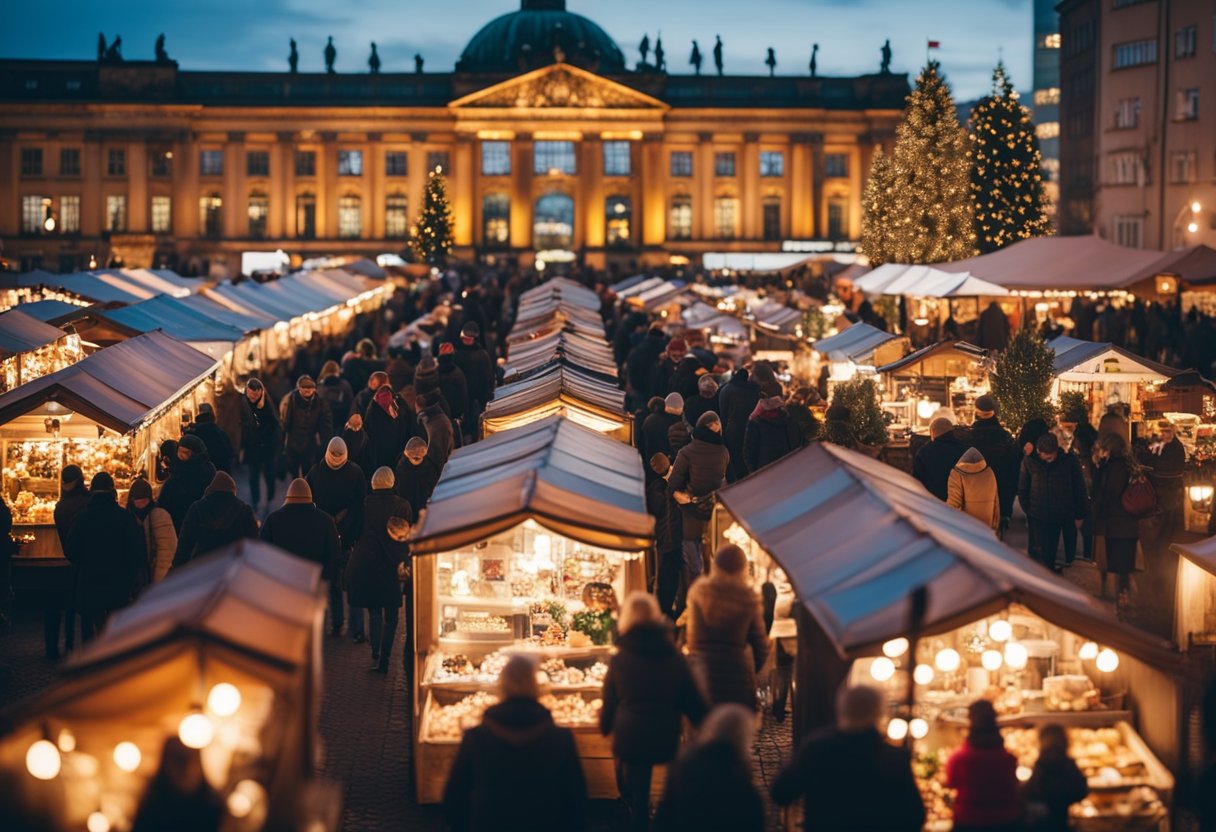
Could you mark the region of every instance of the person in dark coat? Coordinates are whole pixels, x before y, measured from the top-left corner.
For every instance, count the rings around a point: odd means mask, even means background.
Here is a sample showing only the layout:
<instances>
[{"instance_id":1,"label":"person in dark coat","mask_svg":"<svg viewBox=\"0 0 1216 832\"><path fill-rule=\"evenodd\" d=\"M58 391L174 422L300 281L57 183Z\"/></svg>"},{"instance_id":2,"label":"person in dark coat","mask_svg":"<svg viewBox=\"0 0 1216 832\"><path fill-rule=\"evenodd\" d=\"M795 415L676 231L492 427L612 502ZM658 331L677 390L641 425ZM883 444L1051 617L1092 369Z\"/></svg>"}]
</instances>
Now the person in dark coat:
<instances>
[{"instance_id":1,"label":"person in dark coat","mask_svg":"<svg viewBox=\"0 0 1216 832\"><path fill-rule=\"evenodd\" d=\"M455 361L455 350L451 343L445 342L439 346L438 365L438 378L439 388L450 408L450 416L455 427L464 433L470 421L468 385L465 376Z\"/></svg>"},{"instance_id":2,"label":"person in dark coat","mask_svg":"<svg viewBox=\"0 0 1216 832\"><path fill-rule=\"evenodd\" d=\"M171 829L175 832L218 832L225 816L224 802L207 781L203 769L200 750L187 747L176 735L170 735L163 743L158 770L148 785L137 810L132 832L160 832Z\"/></svg>"},{"instance_id":3,"label":"person in dark coat","mask_svg":"<svg viewBox=\"0 0 1216 832\"><path fill-rule=\"evenodd\" d=\"M1076 530L1082 524L1088 510L1088 497L1080 464L1075 455L1061 451L1055 433L1046 433L1037 440L1035 453L1023 459L1019 478L1018 497L1031 529L1031 556L1048 568L1060 572L1056 559L1059 540L1064 537L1065 566L1073 563L1076 551Z\"/></svg>"},{"instance_id":4,"label":"person in dark coat","mask_svg":"<svg viewBox=\"0 0 1216 832\"><path fill-rule=\"evenodd\" d=\"M1069 806L1085 799L1089 792L1088 780L1070 756L1068 737L1064 727L1057 723L1048 723L1039 728L1039 753L1030 778L1021 792L1028 805L1028 827L1031 832L1070 832Z\"/></svg>"},{"instance_id":5,"label":"person in dark coat","mask_svg":"<svg viewBox=\"0 0 1216 832\"><path fill-rule=\"evenodd\" d=\"M480 341L481 329L477 323L469 321L464 324L459 342L455 346L454 361L465 377L469 399L468 416L464 426L464 433L471 438L476 437L478 420L486 405L493 397L495 386L495 364L489 353Z\"/></svg>"},{"instance_id":6,"label":"person in dark coat","mask_svg":"<svg viewBox=\"0 0 1216 832\"><path fill-rule=\"evenodd\" d=\"M675 392L683 396L686 401L698 395L698 381L708 372L701 361L696 355L689 352L679 361L674 370L669 381L668 393Z\"/></svg>"},{"instance_id":7,"label":"person in dark coat","mask_svg":"<svg viewBox=\"0 0 1216 832\"><path fill-rule=\"evenodd\" d=\"M453 424L440 406L440 395L437 390L416 397L415 404L418 416L417 420L420 428L425 435L427 443L427 453L440 473L455 448Z\"/></svg>"},{"instance_id":8,"label":"person in dark coat","mask_svg":"<svg viewBox=\"0 0 1216 832\"><path fill-rule=\"evenodd\" d=\"M782 398L780 384L765 385L762 397L749 417L744 436L744 459L747 472L752 473L780 459L805 445L806 441L801 429L790 419Z\"/></svg>"},{"instance_id":9,"label":"person in dark coat","mask_svg":"<svg viewBox=\"0 0 1216 832\"><path fill-rule=\"evenodd\" d=\"M206 489L202 498L190 507L178 536L178 544L173 563L174 568L182 566L192 560L243 538L257 539L258 535L258 524L251 507L237 497L235 481L226 472L217 472Z\"/></svg>"},{"instance_id":10,"label":"person in dark coat","mask_svg":"<svg viewBox=\"0 0 1216 832\"><path fill-rule=\"evenodd\" d=\"M739 705L724 705L713 709L705 721L696 742L685 750L668 770L665 789L654 819L655 832L761 832L765 827L764 805L754 784L751 765L752 743L756 721L753 713Z\"/></svg>"},{"instance_id":11,"label":"person in dark coat","mask_svg":"<svg viewBox=\"0 0 1216 832\"><path fill-rule=\"evenodd\" d=\"M1035 418L1030 420L1023 426L1014 442L1015 451L1020 452L1021 457L1027 457L1034 453L1039 438L1049 432L1050 428L1044 419ZM1018 466L1020 471L1021 459L1019 459Z\"/></svg>"},{"instance_id":12,"label":"person in dark coat","mask_svg":"<svg viewBox=\"0 0 1216 832\"><path fill-rule=\"evenodd\" d=\"M370 479L370 474L368 470L369 439L364 426L363 415L353 412L347 419L341 436L347 448L348 459L353 463L358 465L365 475L365 479Z\"/></svg>"},{"instance_id":13,"label":"person in dark coat","mask_svg":"<svg viewBox=\"0 0 1216 832\"><path fill-rule=\"evenodd\" d=\"M668 438L668 432L671 426L682 419L683 401L677 394L666 398L655 396L648 401L649 412L642 424L639 448L641 454L647 459L658 453L673 457Z\"/></svg>"},{"instance_id":14,"label":"person in dark coat","mask_svg":"<svg viewBox=\"0 0 1216 832\"><path fill-rule=\"evenodd\" d=\"M970 444L981 453L996 477L998 489L1000 514L1000 533L1004 532L1012 515L1013 502L1017 492L1017 481L1022 455L1014 443L1013 437L1000 423L997 417L997 403L993 396L986 394L977 398L975 404L975 417L970 432Z\"/></svg>"},{"instance_id":15,"label":"person in dark coat","mask_svg":"<svg viewBox=\"0 0 1216 832\"><path fill-rule=\"evenodd\" d=\"M331 414L331 432L337 432L343 426L354 405L355 395L351 382L341 376L337 362L330 360L323 365L318 375L317 396L329 406ZM325 437L326 442L331 437Z\"/></svg>"},{"instance_id":16,"label":"person in dark coat","mask_svg":"<svg viewBox=\"0 0 1216 832\"><path fill-rule=\"evenodd\" d=\"M712 411L719 414L718 393L719 385L713 376L707 374L701 376L697 383L697 394L685 400L683 414L684 420L689 424L694 425L703 413Z\"/></svg>"},{"instance_id":17,"label":"person in dark coat","mask_svg":"<svg viewBox=\"0 0 1216 832\"><path fill-rule=\"evenodd\" d=\"M306 480L297 478L290 483L283 506L268 515L260 530L260 539L325 568L341 559L341 550L337 528L331 516L314 505L311 491Z\"/></svg>"},{"instance_id":18,"label":"person in dark coat","mask_svg":"<svg viewBox=\"0 0 1216 832\"><path fill-rule=\"evenodd\" d=\"M210 460L206 447L202 439L196 435L186 434L180 441L177 450L177 460L173 466L169 477L162 487L158 502L170 515L180 538L186 516L191 506L203 496L216 474L216 469Z\"/></svg>"},{"instance_id":19,"label":"person in dark coat","mask_svg":"<svg viewBox=\"0 0 1216 832\"><path fill-rule=\"evenodd\" d=\"M329 406L317 396L316 382L309 376L303 375L297 381L296 388L285 396L280 403L280 418L283 430L287 475L293 478L305 476L320 455L322 446L333 434L332 416Z\"/></svg>"},{"instance_id":20,"label":"person in dark coat","mask_svg":"<svg viewBox=\"0 0 1216 832\"><path fill-rule=\"evenodd\" d=\"M372 372L368 378L366 386L358 390L353 401L350 412L363 416L366 412L380 386L390 382L386 372Z\"/></svg>"},{"instance_id":21,"label":"person in dark coat","mask_svg":"<svg viewBox=\"0 0 1216 832\"><path fill-rule=\"evenodd\" d=\"M820 400L815 388L803 386L797 389L787 402L785 407L791 421L798 429L802 436L804 444L819 438L822 432L822 426L819 420L811 409L812 405L817 405Z\"/></svg>"},{"instance_id":22,"label":"person in dark coat","mask_svg":"<svg viewBox=\"0 0 1216 832\"><path fill-rule=\"evenodd\" d=\"M648 323L646 315L641 312L629 312L618 323L612 340L614 361L619 369L623 369L629 355L642 339Z\"/></svg>"},{"instance_id":23,"label":"person in dark coat","mask_svg":"<svg viewBox=\"0 0 1216 832\"><path fill-rule=\"evenodd\" d=\"M342 362L341 373L344 379L347 380L353 390L360 390L366 385L369 378L372 373L384 370L384 362L376 357L375 345L370 339L364 338L357 343L353 355L346 356Z\"/></svg>"},{"instance_id":24,"label":"person in dark coat","mask_svg":"<svg viewBox=\"0 0 1216 832\"><path fill-rule=\"evenodd\" d=\"M692 441L677 453L669 479L669 489L681 507L683 568L675 605L677 615L682 611L689 586L704 571L703 538L708 522L707 502L712 506L712 495L724 484L729 455L720 436L721 423L717 413L709 412L702 416L692 434Z\"/></svg>"},{"instance_id":25,"label":"person in dark coat","mask_svg":"<svg viewBox=\"0 0 1216 832\"><path fill-rule=\"evenodd\" d=\"M59 639L61 624L64 632L64 651L69 652L74 648L77 616L74 607L75 585L75 567L70 565L64 571L62 587L61 602L44 612L44 628L45 650L47 658L56 659L60 656ZM61 473L61 495L52 514L61 550L66 552L67 541L74 521L89 502L89 492L79 465L69 464L64 467Z\"/></svg>"},{"instance_id":26,"label":"person in dark coat","mask_svg":"<svg viewBox=\"0 0 1216 832\"><path fill-rule=\"evenodd\" d=\"M727 476L728 482L733 482L747 475L747 468L744 459L743 448L747 423L761 397L760 384L750 378L749 372L745 367L734 371L729 382L721 387L719 393L719 411L723 424L723 440L731 456Z\"/></svg>"},{"instance_id":27,"label":"person in dark coat","mask_svg":"<svg viewBox=\"0 0 1216 832\"><path fill-rule=\"evenodd\" d=\"M710 701L715 705L732 702L756 709L756 675L767 657L771 645L765 629L761 599L748 582L746 555L734 544L723 544L714 556L714 568L710 575L700 578L692 585L687 598L687 640L690 663Z\"/></svg>"},{"instance_id":28,"label":"person in dark coat","mask_svg":"<svg viewBox=\"0 0 1216 832\"><path fill-rule=\"evenodd\" d=\"M486 710L481 724L464 732L445 790L442 809L452 832L534 832L545 830L578 832L586 827L587 796L585 778L572 731L556 726L549 711L539 703L536 660L524 654L515 654L504 667L499 678L502 701Z\"/></svg>"},{"instance_id":29,"label":"person in dark coat","mask_svg":"<svg viewBox=\"0 0 1216 832\"><path fill-rule=\"evenodd\" d=\"M416 519L417 515L428 503L440 476L440 471L434 459L429 456L427 442L419 437L411 437L407 443L394 472L396 493L410 505L413 513L408 519L412 522Z\"/></svg>"},{"instance_id":30,"label":"person in dark coat","mask_svg":"<svg viewBox=\"0 0 1216 832\"><path fill-rule=\"evenodd\" d=\"M652 475L646 486L647 511L655 518L655 547L654 590L661 612L675 620L673 611L683 567L682 543L683 535L683 520L681 511L674 499L668 480L671 468L670 460L665 454L657 453L650 458L649 465Z\"/></svg>"},{"instance_id":31,"label":"person in dark coat","mask_svg":"<svg viewBox=\"0 0 1216 832\"><path fill-rule=\"evenodd\" d=\"M335 437L329 441L324 459L313 466L306 478L312 502L330 517L337 528L340 544L336 557L325 563L323 576L329 585L330 635L340 635L344 621L343 574L347 555L359 534L362 520L361 514L367 487L367 480L360 466L350 460L345 440ZM350 613L350 629L353 640L358 643L365 641L364 615L360 608L352 606Z\"/></svg>"},{"instance_id":32,"label":"person in dark coat","mask_svg":"<svg viewBox=\"0 0 1216 832\"><path fill-rule=\"evenodd\" d=\"M668 343L658 363L651 367L650 391L652 395L665 396L669 393L674 392L671 382L677 367L687 355L688 350L686 341L682 338L672 338ZM696 393L694 388L689 395Z\"/></svg>"},{"instance_id":33,"label":"person in dark coat","mask_svg":"<svg viewBox=\"0 0 1216 832\"><path fill-rule=\"evenodd\" d=\"M245 391L240 400L241 447L244 455L244 462L248 469L251 501L255 510L261 503L261 484L265 482L267 506L273 500L276 488L278 456L281 445L279 420L277 410L269 404L269 395L258 378L250 378L246 384Z\"/></svg>"},{"instance_id":34,"label":"person in dark coat","mask_svg":"<svg viewBox=\"0 0 1216 832\"><path fill-rule=\"evenodd\" d=\"M373 669L381 673L387 673L402 600L402 591L398 569L407 561L409 525L413 512L409 503L394 493L394 476L391 469L382 466L373 475L371 492L364 500L361 532L352 550L345 575L351 609L368 609ZM406 620L406 653L412 653L411 623Z\"/></svg>"},{"instance_id":35,"label":"person in dark coat","mask_svg":"<svg viewBox=\"0 0 1216 832\"><path fill-rule=\"evenodd\" d=\"M1117 433L1107 433L1098 438L1093 451L1094 476L1093 489L1093 511L1094 533L1105 541L1105 567L1102 571L1102 594L1105 595L1106 573L1116 574L1116 589L1121 605L1128 601L1124 594L1130 590L1130 578L1135 569L1136 553L1139 535L1139 519L1123 508L1122 495L1131 478L1133 462L1127 440Z\"/></svg>"},{"instance_id":36,"label":"person in dark coat","mask_svg":"<svg viewBox=\"0 0 1216 832\"><path fill-rule=\"evenodd\" d=\"M1008 345L1010 334L1009 320L998 302L993 300L980 315L977 337L977 345L985 349L999 351L1004 350Z\"/></svg>"},{"instance_id":37,"label":"person in dark coat","mask_svg":"<svg viewBox=\"0 0 1216 832\"><path fill-rule=\"evenodd\" d=\"M667 443L672 456L678 455L679 451L690 443L692 439L693 425L688 422L682 417L674 420L668 428L667 437ZM669 402L675 397L680 397L679 393L670 393L667 398Z\"/></svg>"},{"instance_id":38,"label":"person in dark coat","mask_svg":"<svg viewBox=\"0 0 1216 832\"><path fill-rule=\"evenodd\" d=\"M841 688L837 698L837 726L812 734L800 747L771 785L773 801L780 806L790 805L799 798L803 799L803 829L807 832L920 832L926 819L924 804L912 773L909 753L904 749L890 745L879 729L886 707L883 692L868 686Z\"/></svg>"},{"instance_id":39,"label":"person in dark coat","mask_svg":"<svg viewBox=\"0 0 1216 832\"><path fill-rule=\"evenodd\" d=\"M665 349L665 335L660 327L651 327L643 338L630 352L626 360L625 377L632 406L636 407L656 396L662 398L666 391L661 391L652 384L655 370Z\"/></svg>"},{"instance_id":40,"label":"person in dark coat","mask_svg":"<svg viewBox=\"0 0 1216 832\"><path fill-rule=\"evenodd\" d=\"M676 755L682 729L682 717L687 717L693 725L700 725L708 711L708 707L684 658L675 645L668 620L664 618L653 595L636 590L626 599L621 611L616 654L611 658L603 686L603 705L600 712L600 730L606 736L611 736L618 781L633 818L632 829L643 830L649 829L649 806L653 766L669 763Z\"/></svg>"},{"instance_id":41,"label":"person in dark coat","mask_svg":"<svg viewBox=\"0 0 1216 832\"><path fill-rule=\"evenodd\" d=\"M364 415L363 424L368 437L368 445L364 456L366 463L373 471L379 467L394 465L402 447L414 428L407 412L389 384L385 382L378 387Z\"/></svg>"},{"instance_id":42,"label":"person in dark coat","mask_svg":"<svg viewBox=\"0 0 1216 832\"><path fill-rule=\"evenodd\" d=\"M1183 474L1186 463L1186 449L1178 438L1173 424L1165 419L1158 423L1158 438L1140 458L1141 464L1148 469L1148 477L1156 492L1158 506L1165 517L1159 539L1167 544L1174 541L1181 532L1185 531Z\"/></svg>"},{"instance_id":43,"label":"person in dark coat","mask_svg":"<svg viewBox=\"0 0 1216 832\"><path fill-rule=\"evenodd\" d=\"M146 545L143 529L133 515L118 504L114 479L107 473L101 472L94 475L90 485L89 502L73 521L64 554L76 570L76 588L74 606L80 616L82 641L89 641L101 630L109 614L127 605L137 588L137 579L147 562Z\"/></svg>"},{"instance_id":44,"label":"person in dark coat","mask_svg":"<svg viewBox=\"0 0 1216 832\"><path fill-rule=\"evenodd\" d=\"M203 440L208 455L215 468L232 474L236 458L236 453L226 432L217 424L213 407L210 403L204 402L199 405L196 421L187 432L195 435Z\"/></svg>"},{"instance_id":45,"label":"person in dark coat","mask_svg":"<svg viewBox=\"0 0 1216 832\"><path fill-rule=\"evenodd\" d=\"M919 450L913 462L912 475L923 484L928 491L944 503L948 500L948 483L951 472L970 445L959 438L950 419L946 417L936 417L930 424L931 441Z\"/></svg>"}]
</instances>

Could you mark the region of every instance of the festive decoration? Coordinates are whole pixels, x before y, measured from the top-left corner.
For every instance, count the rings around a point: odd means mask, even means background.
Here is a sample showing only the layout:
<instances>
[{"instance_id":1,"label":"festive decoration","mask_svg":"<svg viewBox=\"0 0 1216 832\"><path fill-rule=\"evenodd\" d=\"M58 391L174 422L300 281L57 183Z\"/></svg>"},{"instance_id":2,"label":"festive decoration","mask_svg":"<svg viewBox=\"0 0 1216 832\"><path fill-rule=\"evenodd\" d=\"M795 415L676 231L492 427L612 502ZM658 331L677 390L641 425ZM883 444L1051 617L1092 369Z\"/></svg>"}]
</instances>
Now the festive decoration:
<instances>
[{"instance_id":1,"label":"festive decoration","mask_svg":"<svg viewBox=\"0 0 1216 832\"><path fill-rule=\"evenodd\" d=\"M993 395L997 402L999 415L1006 428L1016 433L1031 419L1040 418L1050 423L1054 416L1054 408L1050 401L1054 353L1032 328L1022 328L1017 331L1006 349L997 356L990 380Z\"/></svg>"},{"instance_id":2,"label":"festive decoration","mask_svg":"<svg viewBox=\"0 0 1216 832\"><path fill-rule=\"evenodd\" d=\"M974 200L976 242L981 253L988 253L1023 239L1050 234L1051 228L1044 191L1039 144L1028 110L1021 104L1002 62L997 64L993 76L993 92L979 101L972 111L969 124L972 160L971 190Z\"/></svg>"},{"instance_id":3,"label":"festive decoration","mask_svg":"<svg viewBox=\"0 0 1216 832\"><path fill-rule=\"evenodd\" d=\"M970 164L967 134L959 123L950 90L935 61L930 61L920 75L907 101L902 122L897 126L895 146L890 164L890 185L885 184L886 173L881 170L878 186L885 194L885 210L882 216L871 215L870 223L883 222L888 227L883 239L889 239L889 248L875 240L875 253L882 261L915 264L926 264L962 259L975 254L974 211L970 188Z\"/></svg>"},{"instance_id":4,"label":"festive decoration","mask_svg":"<svg viewBox=\"0 0 1216 832\"><path fill-rule=\"evenodd\" d=\"M875 153L868 178L864 188L862 202L863 210L861 248L873 267L894 261L894 243L890 222L890 207L894 200L894 174L892 157L884 154L880 146Z\"/></svg>"},{"instance_id":5,"label":"festive decoration","mask_svg":"<svg viewBox=\"0 0 1216 832\"><path fill-rule=\"evenodd\" d=\"M874 446L884 446L888 440L887 418L879 403L877 387L872 379L855 378L835 385L831 401L831 405L844 405L850 412L849 423L829 422L825 429L828 441L848 447L853 443ZM843 436L838 433L846 424L849 431L849 436Z\"/></svg>"},{"instance_id":6,"label":"festive decoration","mask_svg":"<svg viewBox=\"0 0 1216 832\"><path fill-rule=\"evenodd\" d=\"M1063 421L1079 423L1089 420L1089 408L1083 393L1077 390L1061 392L1060 397L1060 404L1059 411Z\"/></svg>"},{"instance_id":7,"label":"festive decoration","mask_svg":"<svg viewBox=\"0 0 1216 832\"><path fill-rule=\"evenodd\" d=\"M424 202L416 227L412 229L410 244L417 258L421 261L433 266L443 266L452 248L452 226L453 220L446 193L446 186L441 167L437 167L429 173L426 188Z\"/></svg>"}]
</instances>

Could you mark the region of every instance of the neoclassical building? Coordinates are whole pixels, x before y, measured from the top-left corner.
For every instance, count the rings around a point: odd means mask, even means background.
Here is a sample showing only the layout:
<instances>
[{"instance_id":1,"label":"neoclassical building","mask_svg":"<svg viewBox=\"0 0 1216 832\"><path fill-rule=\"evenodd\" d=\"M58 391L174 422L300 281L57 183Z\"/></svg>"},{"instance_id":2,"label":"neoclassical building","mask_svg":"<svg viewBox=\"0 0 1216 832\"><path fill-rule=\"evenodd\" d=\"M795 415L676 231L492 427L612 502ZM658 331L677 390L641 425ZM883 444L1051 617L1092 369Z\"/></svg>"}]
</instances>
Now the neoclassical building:
<instances>
[{"instance_id":1,"label":"neoclassical building","mask_svg":"<svg viewBox=\"0 0 1216 832\"><path fill-rule=\"evenodd\" d=\"M428 171L442 167L454 213L456 252L463 257L506 256L530 263L538 252L569 252L595 267L610 262L658 263L707 251L777 251L785 241L849 241L859 236L863 179L876 147L890 144L909 87L906 75L883 72L855 77L717 75L708 52L704 74L670 74L650 56L630 69L619 46L593 21L565 9L565 0L523 0L520 9L498 17L472 36L453 72L386 73L191 72L170 61L0 61L0 254L16 269L72 270L119 255L128 263L235 274L243 251L282 249L293 254L400 251L421 204Z\"/></svg>"}]
</instances>

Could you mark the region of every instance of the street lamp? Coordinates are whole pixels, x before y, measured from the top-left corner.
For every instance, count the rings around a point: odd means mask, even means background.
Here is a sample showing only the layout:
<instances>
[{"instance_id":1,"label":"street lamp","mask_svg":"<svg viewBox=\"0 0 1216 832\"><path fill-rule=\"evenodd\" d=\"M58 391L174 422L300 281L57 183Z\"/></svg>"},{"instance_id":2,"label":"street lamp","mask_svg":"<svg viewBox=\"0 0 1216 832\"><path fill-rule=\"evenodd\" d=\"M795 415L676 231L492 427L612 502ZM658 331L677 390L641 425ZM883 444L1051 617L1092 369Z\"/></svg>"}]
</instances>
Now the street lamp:
<instances>
[{"instance_id":1,"label":"street lamp","mask_svg":"<svg viewBox=\"0 0 1216 832\"><path fill-rule=\"evenodd\" d=\"M1182 222L1184 217L1189 211L1190 215L1190 219L1185 226L1185 232L1191 234L1196 234L1199 230L1198 217L1202 210L1202 205L1198 200L1194 200L1181 208L1175 220L1174 226L1175 230ZM1177 247L1181 248L1187 243L1184 234L1179 234Z\"/></svg>"},{"instance_id":2,"label":"street lamp","mask_svg":"<svg viewBox=\"0 0 1216 832\"><path fill-rule=\"evenodd\" d=\"M44 217L43 226L45 231L49 233L54 231L56 226L56 221L53 214L52 204L52 200L48 198L43 198Z\"/></svg>"}]
</instances>

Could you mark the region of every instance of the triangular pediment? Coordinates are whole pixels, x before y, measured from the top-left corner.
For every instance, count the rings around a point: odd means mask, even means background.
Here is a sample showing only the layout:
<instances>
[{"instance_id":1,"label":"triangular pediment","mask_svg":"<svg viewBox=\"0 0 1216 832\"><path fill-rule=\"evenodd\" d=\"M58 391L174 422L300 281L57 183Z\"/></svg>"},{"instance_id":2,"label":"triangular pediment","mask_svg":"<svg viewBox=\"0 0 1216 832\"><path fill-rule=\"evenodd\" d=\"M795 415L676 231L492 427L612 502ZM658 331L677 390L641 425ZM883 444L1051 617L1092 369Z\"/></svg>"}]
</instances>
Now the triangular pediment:
<instances>
[{"instance_id":1,"label":"triangular pediment","mask_svg":"<svg viewBox=\"0 0 1216 832\"><path fill-rule=\"evenodd\" d=\"M597 108L602 109L669 109L664 102L624 85L569 64L557 63L518 76L462 97L448 104L450 108L573 109Z\"/></svg>"}]
</instances>

